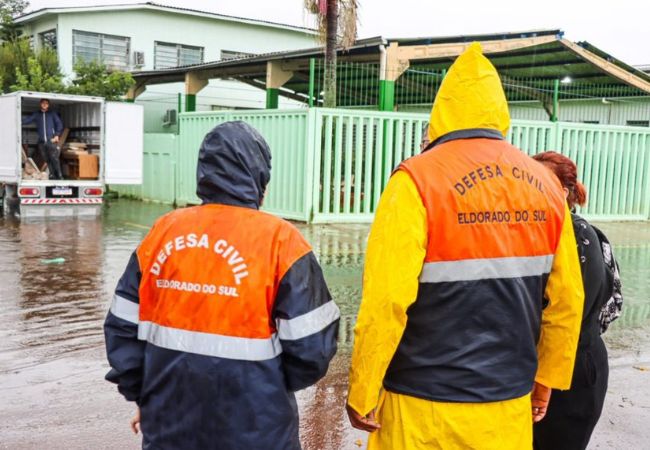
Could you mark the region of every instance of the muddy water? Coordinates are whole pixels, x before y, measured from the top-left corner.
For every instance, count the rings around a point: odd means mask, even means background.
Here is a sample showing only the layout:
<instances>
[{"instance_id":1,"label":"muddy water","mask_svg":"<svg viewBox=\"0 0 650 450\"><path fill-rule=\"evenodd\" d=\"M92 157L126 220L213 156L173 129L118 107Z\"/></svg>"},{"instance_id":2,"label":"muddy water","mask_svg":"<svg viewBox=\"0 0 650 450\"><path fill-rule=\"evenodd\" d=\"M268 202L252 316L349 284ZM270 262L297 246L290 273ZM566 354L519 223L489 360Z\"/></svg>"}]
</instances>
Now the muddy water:
<instances>
[{"instance_id":1,"label":"muddy water","mask_svg":"<svg viewBox=\"0 0 650 450\"><path fill-rule=\"evenodd\" d=\"M61 448L74 449L97 448L137 448L139 441L127 430L132 406L122 400L112 385L101 380L107 369L103 352L102 322L115 285L132 251L156 218L169 209L163 206L124 201L110 203L101 220L72 220L32 223L0 222L0 448ZM367 226L351 225L300 226L300 229L312 244L323 267L330 289L342 312L340 349L324 381L299 393L302 441L306 449L356 448L366 443L366 434L350 429L343 409L354 321L361 292L361 278ZM624 317L614 324L607 338L615 365L637 360L650 341L650 224L601 224L613 243L622 268L626 304ZM47 264L47 259L64 258L64 263Z\"/></svg>"}]
</instances>

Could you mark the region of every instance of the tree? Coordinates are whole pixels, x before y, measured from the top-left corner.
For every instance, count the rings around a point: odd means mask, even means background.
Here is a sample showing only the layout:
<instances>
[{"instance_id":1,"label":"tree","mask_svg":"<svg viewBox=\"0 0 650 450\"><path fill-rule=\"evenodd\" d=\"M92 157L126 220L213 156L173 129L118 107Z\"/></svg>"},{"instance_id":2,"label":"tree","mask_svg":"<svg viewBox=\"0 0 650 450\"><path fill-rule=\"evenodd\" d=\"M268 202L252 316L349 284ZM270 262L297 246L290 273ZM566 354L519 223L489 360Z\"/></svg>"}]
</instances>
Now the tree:
<instances>
[{"instance_id":1,"label":"tree","mask_svg":"<svg viewBox=\"0 0 650 450\"><path fill-rule=\"evenodd\" d=\"M0 0L0 40L5 42L10 41L14 41L20 37L21 33L20 26L14 23L14 18L22 14L29 5L28 0Z\"/></svg>"},{"instance_id":2,"label":"tree","mask_svg":"<svg viewBox=\"0 0 650 450\"><path fill-rule=\"evenodd\" d=\"M118 71L108 71L105 65L95 61L86 62L80 61L74 66L75 76L72 85L67 89L70 94L97 96L103 97L107 100L117 100L124 96L131 87L135 85L135 81L130 73Z\"/></svg>"},{"instance_id":3,"label":"tree","mask_svg":"<svg viewBox=\"0 0 650 450\"><path fill-rule=\"evenodd\" d=\"M33 56L29 57L27 62L28 70L24 72L19 68L16 68L16 83L10 86L12 91L24 90L51 93L58 93L65 92L66 88L62 80L62 75L58 70L54 73L46 71L39 60L43 58L39 54L39 57Z\"/></svg>"},{"instance_id":4,"label":"tree","mask_svg":"<svg viewBox=\"0 0 650 450\"><path fill-rule=\"evenodd\" d=\"M50 49L44 49L37 53L32 49L28 40L23 38L12 41L6 41L0 44L0 92L5 93L14 90L31 90L38 91L42 90L47 86L61 93L63 89L63 77L59 67L57 53Z\"/></svg>"},{"instance_id":5,"label":"tree","mask_svg":"<svg viewBox=\"0 0 650 450\"><path fill-rule=\"evenodd\" d=\"M357 32L357 18L358 0L305 0L305 8L309 13L317 15L320 41L325 43L324 105L326 107L336 107L336 83L337 49L339 44L345 49L349 48L355 41Z\"/></svg>"},{"instance_id":6,"label":"tree","mask_svg":"<svg viewBox=\"0 0 650 450\"><path fill-rule=\"evenodd\" d=\"M13 41L6 41L0 44L0 77L2 81L0 88L2 93L9 92L11 88L17 81L17 72L19 69L21 73L25 74L29 71L28 63L28 59L36 56L27 39L18 39Z\"/></svg>"}]
</instances>

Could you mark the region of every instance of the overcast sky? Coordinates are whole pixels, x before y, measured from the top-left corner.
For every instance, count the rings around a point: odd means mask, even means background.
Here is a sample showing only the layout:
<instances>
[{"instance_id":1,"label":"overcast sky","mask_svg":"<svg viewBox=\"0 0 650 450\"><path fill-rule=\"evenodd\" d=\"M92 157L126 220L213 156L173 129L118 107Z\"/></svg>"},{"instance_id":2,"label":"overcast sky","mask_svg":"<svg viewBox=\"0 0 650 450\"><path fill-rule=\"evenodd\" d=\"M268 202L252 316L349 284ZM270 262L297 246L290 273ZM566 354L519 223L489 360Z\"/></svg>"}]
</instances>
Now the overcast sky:
<instances>
[{"instance_id":1,"label":"overcast sky","mask_svg":"<svg viewBox=\"0 0 650 450\"><path fill-rule=\"evenodd\" d=\"M444 1L422 0L361 0L359 37L383 36L390 37L440 36L556 28L563 29L566 37L574 41L587 41L607 52L631 64L650 64L650 0L618 0L614 2L601 0L548 0L540 1L510 0L448 0ZM303 12L303 0L157 0L162 4L183 7L304 26L313 26L313 20ZM76 6L143 2L124 0L32 0L30 10L56 6Z\"/></svg>"}]
</instances>

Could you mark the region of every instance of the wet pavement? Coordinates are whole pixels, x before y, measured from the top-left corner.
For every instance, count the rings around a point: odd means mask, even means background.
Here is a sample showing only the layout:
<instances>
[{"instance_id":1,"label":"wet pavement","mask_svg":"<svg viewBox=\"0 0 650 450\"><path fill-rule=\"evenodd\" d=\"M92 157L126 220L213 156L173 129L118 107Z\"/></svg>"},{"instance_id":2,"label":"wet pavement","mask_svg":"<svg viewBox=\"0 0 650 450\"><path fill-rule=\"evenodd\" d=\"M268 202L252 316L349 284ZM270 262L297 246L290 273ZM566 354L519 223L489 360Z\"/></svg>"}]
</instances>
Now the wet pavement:
<instances>
[{"instance_id":1,"label":"wet pavement","mask_svg":"<svg viewBox=\"0 0 650 450\"><path fill-rule=\"evenodd\" d=\"M103 346L102 323L116 283L132 251L156 218L168 210L165 206L121 200L108 204L101 220L72 220L26 223L0 219L0 438L0 449L114 449L139 448L139 439L130 432L128 422L134 410L103 377L107 370ZM600 223L614 245L622 270L625 300L624 314L606 335L611 363L610 386L606 406L589 448L643 448L650 439L650 299L650 223ZM306 450L345 449L364 447L368 436L349 427L344 409L353 326L360 296L364 249L368 225L338 225L314 226L298 225L317 253L332 293L342 312L339 351L327 375L319 384L298 393L301 416L301 439ZM63 264L46 264L46 259L65 258Z\"/></svg>"}]
</instances>

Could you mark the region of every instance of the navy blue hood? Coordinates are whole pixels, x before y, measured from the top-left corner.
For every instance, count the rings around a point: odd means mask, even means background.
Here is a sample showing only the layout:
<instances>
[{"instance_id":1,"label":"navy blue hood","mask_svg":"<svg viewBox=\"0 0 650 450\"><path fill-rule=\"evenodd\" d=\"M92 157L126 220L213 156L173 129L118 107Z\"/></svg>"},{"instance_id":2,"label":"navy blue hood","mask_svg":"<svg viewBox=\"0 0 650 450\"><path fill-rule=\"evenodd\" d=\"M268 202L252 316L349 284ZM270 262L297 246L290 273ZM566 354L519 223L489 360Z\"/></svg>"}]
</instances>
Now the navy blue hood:
<instances>
[{"instance_id":1,"label":"navy blue hood","mask_svg":"<svg viewBox=\"0 0 650 450\"><path fill-rule=\"evenodd\" d=\"M241 121L225 122L217 126L206 135L200 148L197 169L197 195L204 203L215 203L246 207L258 209L261 204L266 187L270 179L271 157L269 146L259 132L249 125Z\"/></svg>"}]
</instances>

